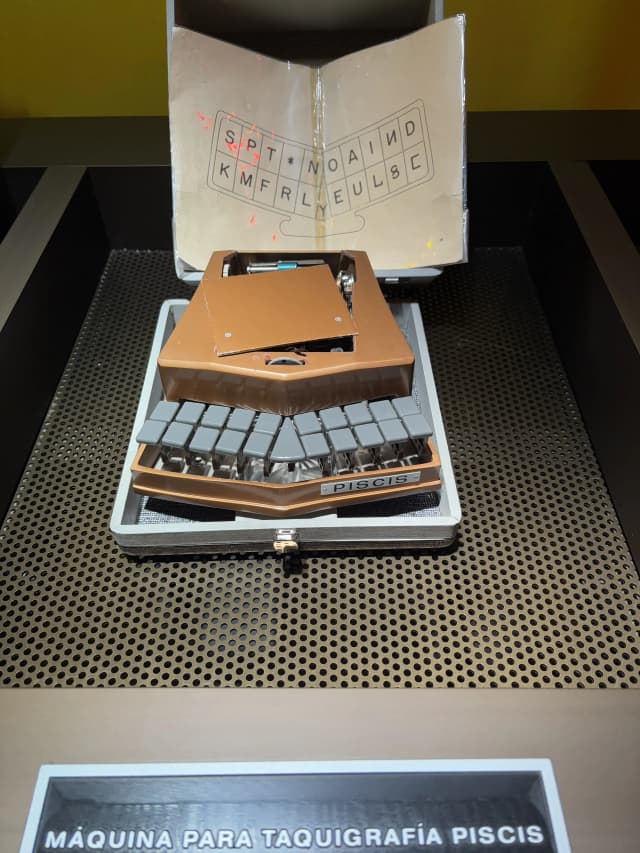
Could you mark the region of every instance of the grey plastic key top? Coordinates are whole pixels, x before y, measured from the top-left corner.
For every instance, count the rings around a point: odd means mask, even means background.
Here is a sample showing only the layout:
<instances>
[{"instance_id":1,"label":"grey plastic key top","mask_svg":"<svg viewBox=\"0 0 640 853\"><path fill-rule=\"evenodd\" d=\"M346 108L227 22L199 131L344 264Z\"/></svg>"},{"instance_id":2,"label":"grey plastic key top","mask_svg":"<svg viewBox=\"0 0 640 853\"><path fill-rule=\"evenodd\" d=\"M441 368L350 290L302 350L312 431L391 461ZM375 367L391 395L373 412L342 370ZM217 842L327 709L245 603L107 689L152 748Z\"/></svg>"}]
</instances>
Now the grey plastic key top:
<instances>
[{"instance_id":1,"label":"grey plastic key top","mask_svg":"<svg viewBox=\"0 0 640 853\"><path fill-rule=\"evenodd\" d=\"M277 435L275 443L270 454L270 460L273 462L294 462L303 460L305 457L305 453L292 422L289 418L285 418L283 425Z\"/></svg>"},{"instance_id":2,"label":"grey plastic key top","mask_svg":"<svg viewBox=\"0 0 640 853\"><path fill-rule=\"evenodd\" d=\"M205 404L191 401L187 401L182 404L179 411L175 417L176 422L191 424L196 424L200 418L205 408Z\"/></svg>"},{"instance_id":3,"label":"grey plastic key top","mask_svg":"<svg viewBox=\"0 0 640 853\"><path fill-rule=\"evenodd\" d=\"M360 446L364 448L373 448L382 446L384 443L384 439L378 426L372 422L367 424L357 425L354 429Z\"/></svg>"},{"instance_id":4,"label":"grey plastic key top","mask_svg":"<svg viewBox=\"0 0 640 853\"><path fill-rule=\"evenodd\" d=\"M385 420L397 418L397 415L389 400L380 400L368 404L371 412L375 420L379 423Z\"/></svg>"},{"instance_id":5,"label":"grey plastic key top","mask_svg":"<svg viewBox=\"0 0 640 853\"><path fill-rule=\"evenodd\" d=\"M366 402L361 402L344 406L344 412L351 426L368 423L372 422L372 417Z\"/></svg>"},{"instance_id":6,"label":"grey plastic key top","mask_svg":"<svg viewBox=\"0 0 640 853\"><path fill-rule=\"evenodd\" d=\"M168 422L172 420L179 408L179 403L162 400L157 403L149 417L151 420Z\"/></svg>"},{"instance_id":7,"label":"grey plastic key top","mask_svg":"<svg viewBox=\"0 0 640 853\"><path fill-rule=\"evenodd\" d=\"M321 459L326 457L330 454L330 450L324 436L320 433L302 435L301 439L307 458L312 459Z\"/></svg>"},{"instance_id":8,"label":"grey plastic key top","mask_svg":"<svg viewBox=\"0 0 640 853\"><path fill-rule=\"evenodd\" d=\"M232 412L227 423L227 429L242 430L247 431L250 427L256 414L254 410L235 408Z\"/></svg>"},{"instance_id":9,"label":"grey plastic key top","mask_svg":"<svg viewBox=\"0 0 640 853\"><path fill-rule=\"evenodd\" d=\"M254 458L263 459L266 457L270 446L273 440L273 435L268 433L254 431L250 435L245 444L244 451L245 456Z\"/></svg>"},{"instance_id":10,"label":"grey plastic key top","mask_svg":"<svg viewBox=\"0 0 640 853\"><path fill-rule=\"evenodd\" d=\"M317 432L320 427L317 417L313 411L294 415L293 420L300 436Z\"/></svg>"},{"instance_id":11,"label":"grey plastic key top","mask_svg":"<svg viewBox=\"0 0 640 853\"><path fill-rule=\"evenodd\" d=\"M379 423L379 428L387 442L395 443L407 440L408 436L404 427L399 419L395 418L396 419L384 420Z\"/></svg>"},{"instance_id":12,"label":"grey plastic key top","mask_svg":"<svg viewBox=\"0 0 640 853\"><path fill-rule=\"evenodd\" d=\"M215 447L216 454L233 456L237 455L246 437L246 433L230 429L225 429L222 433Z\"/></svg>"},{"instance_id":13,"label":"grey plastic key top","mask_svg":"<svg viewBox=\"0 0 640 853\"><path fill-rule=\"evenodd\" d=\"M230 411L230 407L219 405L210 405L202 417L201 422L202 426L210 427L219 429L223 427Z\"/></svg>"},{"instance_id":14,"label":"grey plastic key top","mask_svg":"<svg viewBox=\"0 0 640 853\"><path fill-rule=\"evenodd\" d=\"M404 416L402 419L404 425L410 437L416 439L431 436L433 433L433 428L424 415L420 414L414 414L412 415Z\"/></svg>"},{"instance_id":15,"label":"grey plastic key top","mask_svg":"<svg viewBox=\"0 0 640 853\"><path fill-rule=\"evenodd\" d=\"M357 450L358 446L352 432L349 428L342 428L340 429L330 430L328 433L328 437L335 452L340 453L348 453Z\"/></svg>"},{"instance_id":16,"label":"grey plastic key top","mask_svg":"<svg viewBox=\"0 0 640 853\"><path fill-rule=\"evenodd\" d=\"M142 444L155 445L159 444L161 438L167 427L166 422L162 421L147 420L136 436L136 441Z\"/></svg>"},{"instance_id":17,"label":"grey plastic key top","mask_svg":"<svg viewBox=\"0 0 640 853\"><path fill-rule=\"evenodd\" d=\"M193 429L191 424L176 422L172 422L167 428L162 440L163 446L176 449L184 449L191 434Z\"/></svg>"},{"instance_id":18,"label":"grey plastic key top","mask_svg":"<svg viewBox=\"0 0 640 853\"><path fill-rule=\"evenodd\" d=\"M319 416L323 425L326 430L335 429L347 426L347 420L341 408L336 406L321 410Z\"/></svg>"},{"instance_id":19,"label":"grey plastic key top","mask_svg":"<svg viewBox=\"0 0 640 853\"><path fill-rule=\"evenodd\" d=\"M392 400L392 405L398 415L401 417L412 415L420 414L420 409L413 397L409 396L398 398Z\"/></svg>"},{"instance_id":20,"label":"grey plastic key top","mask_svg":"<svg viewBox=\"0 0 640 853\"><path fill-rule=\"evenodd\" d=\"M259 414L254 427L255 432L265 433L273 436L281 424L282 418L280 415L264 412Z\"/></svg>"},{"instance_id":21,"label":"grey plastic key top","mask_svg":"<svg viewBox=\"0 0 640 853\"><path fill-rule=\"evenodd\" d=\"M189 444L189 450L194 453L208 455L212 453L216 442L219 436L219 430L205 427L198 427L194 435Z\"/></svg>"}]
</instances>

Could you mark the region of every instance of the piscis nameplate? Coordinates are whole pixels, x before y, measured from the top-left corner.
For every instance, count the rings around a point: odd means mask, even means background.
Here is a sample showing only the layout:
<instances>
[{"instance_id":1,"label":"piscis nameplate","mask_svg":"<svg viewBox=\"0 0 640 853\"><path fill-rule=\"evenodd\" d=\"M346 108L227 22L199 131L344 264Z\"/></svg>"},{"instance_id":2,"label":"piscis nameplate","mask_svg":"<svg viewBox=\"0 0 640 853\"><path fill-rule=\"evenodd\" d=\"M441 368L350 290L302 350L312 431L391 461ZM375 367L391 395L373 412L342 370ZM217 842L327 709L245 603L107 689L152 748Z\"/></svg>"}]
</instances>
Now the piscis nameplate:
<instances>
[{"instance_id":1,"label":"piscis nameplate","mask_svg":"<svg viewBox=\"0 0 640 853\"><path fill-rule=\"evenodd\" d=\"M371 477L367 477L337 482L331 482L322 484L320 494L324 495L353 492L384 488L419 482L420 478L420 472L408 472L397 474Z\"/></svg>"}]
</instances>

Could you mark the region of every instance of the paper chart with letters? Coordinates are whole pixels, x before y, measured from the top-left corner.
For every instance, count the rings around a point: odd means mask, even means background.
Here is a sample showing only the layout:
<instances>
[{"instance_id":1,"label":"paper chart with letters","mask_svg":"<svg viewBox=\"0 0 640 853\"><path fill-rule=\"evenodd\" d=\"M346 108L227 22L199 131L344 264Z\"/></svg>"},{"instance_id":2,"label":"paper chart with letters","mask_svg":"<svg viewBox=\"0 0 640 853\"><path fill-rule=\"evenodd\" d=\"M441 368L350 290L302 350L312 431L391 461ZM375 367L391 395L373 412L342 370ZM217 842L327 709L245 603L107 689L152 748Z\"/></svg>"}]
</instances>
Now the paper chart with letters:
<instances>
[{"instance_id":1,"label":"paper chart with letters","mask_svg":"<svg viewBox=\"0 0 640 853\"><path fill-rule=\"evenodd\" d=\"M346 56L318 68L284 62L178 27L173 36L170 103L176 254L186 265L202 270L214 248L246 248L267 251L364 249L377 269L429 266L460 261L465 255L463 68L463 18L456 17L420 30L408 36Z\"/></svg>"}]
</instances>

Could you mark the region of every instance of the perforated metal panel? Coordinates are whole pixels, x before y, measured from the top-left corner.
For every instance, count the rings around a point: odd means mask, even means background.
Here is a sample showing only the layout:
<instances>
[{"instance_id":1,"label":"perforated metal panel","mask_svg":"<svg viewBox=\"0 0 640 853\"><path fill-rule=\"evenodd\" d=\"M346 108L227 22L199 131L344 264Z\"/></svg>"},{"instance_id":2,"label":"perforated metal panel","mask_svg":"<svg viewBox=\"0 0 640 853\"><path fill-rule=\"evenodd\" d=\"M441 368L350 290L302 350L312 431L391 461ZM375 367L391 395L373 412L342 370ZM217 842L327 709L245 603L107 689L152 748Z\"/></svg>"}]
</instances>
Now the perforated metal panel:
<instances>
[{"instance_id":1,"label":"perforated metal panel","mask_svg":"<svg viewBox=\"0 0 640 853\"><path fill-rule=\"evenodd\" d=\"M400 297L421 302L463 507L463 524L458 546L443 554L324 556L306 558L304 575L285 579L275 558L136 560L123 556L111 539L108 523L158 309L163 298L186 295L187 288L175 280L169 253L114 252L1 533L0 675L2 685L509 686L634 686L639 677L638 579L585 431L518 250L481 250L465 267L453 268L434 284L398 291Z\"/></svg>"}]
</instances>

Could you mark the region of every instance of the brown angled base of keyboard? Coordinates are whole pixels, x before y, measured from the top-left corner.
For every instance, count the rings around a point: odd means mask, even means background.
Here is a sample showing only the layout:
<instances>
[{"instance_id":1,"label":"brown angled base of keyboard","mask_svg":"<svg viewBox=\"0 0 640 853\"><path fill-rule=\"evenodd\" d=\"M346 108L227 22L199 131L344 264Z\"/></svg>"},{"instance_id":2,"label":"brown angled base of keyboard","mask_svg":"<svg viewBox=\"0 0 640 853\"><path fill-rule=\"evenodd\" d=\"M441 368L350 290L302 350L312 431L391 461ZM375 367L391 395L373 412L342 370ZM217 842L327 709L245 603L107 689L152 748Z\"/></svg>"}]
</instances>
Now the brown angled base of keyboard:
<instances>
[{"instance_id":1,"label":"brown angled base of keyboard","mask_svg":"<svg viewBox=\"0 0 640 853\"><path fill-rule=\"evenodd\" d=\"M306 253L324 262L319 266L246 274L247 265L260 260L279 264L300 256L296 253L248 253L229 250L214 252L198 287L158 356L158 364L165 396L168 401L190 400L289 415L367 400L405 396L411 393L414 357L385 300L365 251L321 254ZM354 284L349 303L345 302L335 281L339 270L353 270ZM237 274L225 275L226 267L237 270Z\"/></svg>"},{"instance_id":2,"label":"brown angled base of keyboard","mask_svg":"<svg viewBox=\"0 0 640 853\"><path fill-rule=\"evenodd\" d=\"M137 493L159 498L232 510L239 513L264 517L285 518L333 511L342 506L436 490L440 488L440 460L430 439L431 458L429 462L375 470L357 471L339 476L323 477L285 484L242 480L175 472L157 467L159 456L157 448L140 445L132 466L133 488ZM400 480L408 475L418 476L417 482L397 482L392 485L375 486L375 480L384 478L388 481ZM350 491L322 494L322 488L331 489L342 483Z\"/></svg>"}]
</instances>

